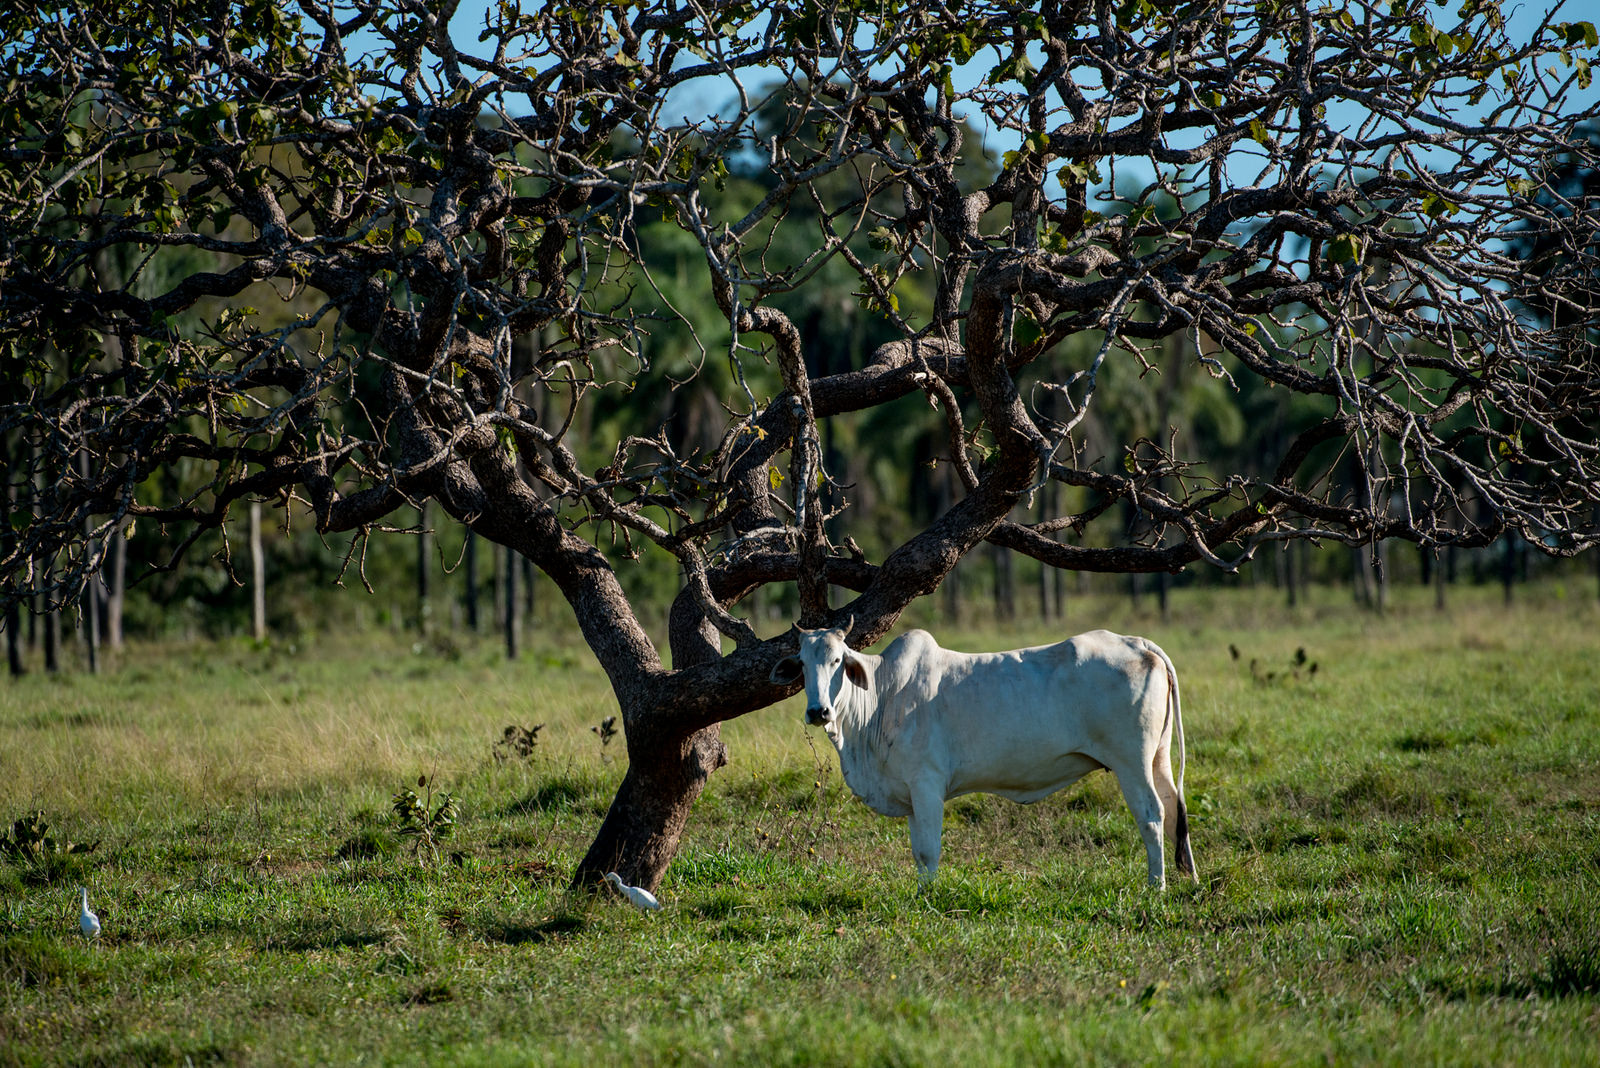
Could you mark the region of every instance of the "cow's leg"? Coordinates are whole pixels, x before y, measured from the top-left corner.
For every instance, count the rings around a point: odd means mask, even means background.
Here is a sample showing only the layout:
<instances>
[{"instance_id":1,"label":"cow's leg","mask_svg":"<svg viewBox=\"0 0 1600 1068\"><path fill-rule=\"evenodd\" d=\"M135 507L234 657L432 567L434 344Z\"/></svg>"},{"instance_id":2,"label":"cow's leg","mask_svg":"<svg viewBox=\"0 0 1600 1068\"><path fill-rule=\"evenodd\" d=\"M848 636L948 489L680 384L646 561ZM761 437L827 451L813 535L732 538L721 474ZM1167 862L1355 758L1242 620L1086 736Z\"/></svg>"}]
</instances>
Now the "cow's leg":
<instances>
[{"instance_id":1,"label":"cow's leg","mask_svg":"<svg viewBox=\"0 0 1600 1068\"><path fill-rule=\"evenodd\" d=\"M1142 761L1137 770L1119 771L1117 775L1125 800L1144 840L1147 852L1150 887L1165 890L1164 858L1162 837L1163 827L1163 813L1162 802L1150 772L1150 763Z\"/></svg>"},{"instance_id":2,"label":"cow's leg","mask_svg":"<svg viewBox=\"0 0 1600 1068\"><path fill-rule=\"evenodd\" d=\"M1161 802L1164 816L1164 828L1167 838L1174 843L1176 869L1179 875L1186 875L1197 879L1190 843L1188 821L1185 803L1179 792L1172 774L1168 748L1164 748L1158 751L1152 764L1152 771L1155 787Z\"/></svg>"},{"instance_id":3,"label":"cow's leg","mask_svg":"<svg viewBox=\"0 0 1600 1068\"><path fill-rule=\"evenodd\" d=\"M920 884L925 885L934 878L940 861L944 799L943 790L930 786L914 786L911 791L912 811L909 820L909 831L914 860L918 870Z\"/></svg>"}]
</instances>

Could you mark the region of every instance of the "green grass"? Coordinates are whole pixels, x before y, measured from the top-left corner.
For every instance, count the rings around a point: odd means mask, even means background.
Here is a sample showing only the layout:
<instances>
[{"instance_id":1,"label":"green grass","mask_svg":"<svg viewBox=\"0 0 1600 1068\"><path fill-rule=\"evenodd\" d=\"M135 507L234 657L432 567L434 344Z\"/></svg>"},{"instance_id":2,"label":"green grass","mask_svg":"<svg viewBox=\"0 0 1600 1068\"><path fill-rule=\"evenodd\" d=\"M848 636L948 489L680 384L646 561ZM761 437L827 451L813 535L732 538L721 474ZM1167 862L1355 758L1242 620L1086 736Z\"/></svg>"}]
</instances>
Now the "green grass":
<instances>
[{"instance_id":1,"label":"green grass","mask_svg":"<svg viewBox=\"0 0 1600 1068\"><path fill-rule=\"evenodd\" d=\"M1066 628L938 629L952 646L1001 648L1101 625L1150 635L1174 656L1183 684L1191 813L1201 881L1154 896L1143 889L1143 850L1113 779L1102 773L1035 807L970 796L947 806L944 867L932 888L917 893L904 824L874 816L849 796L825 738L802 727L796 702L725 726L732 763L714 777L662 888L659 916L566 894L566 883L624 770L620 740L604 750L589 728L614 711L603 677L580 648L550 634L514 665L491 642L421 643L378 634L256 649L242 643L133 649L105 676L31 677L0 687L0 819L42 808L60 835L101 845L41 872L0 861L0 1064L403 1063L1091 1064L1166 1061L1217 1063L1593 1063L1600 1030L1600 608L1547 584L1507 612L1495 590L1453 592L1453 613L1441 618L1419 593L1379 620L1325 591L1293 613L1243 593L1184 592L1166 626L1117 602L1076 599ZM462 801L462 820L438 864L423 864L394 830L388 798L425 773ZM546 723L532 760L496 761L491 746L509 723ZM88 885L106 932L95 946L76 937L78 883Z\"/></svg>"}]
</instances>

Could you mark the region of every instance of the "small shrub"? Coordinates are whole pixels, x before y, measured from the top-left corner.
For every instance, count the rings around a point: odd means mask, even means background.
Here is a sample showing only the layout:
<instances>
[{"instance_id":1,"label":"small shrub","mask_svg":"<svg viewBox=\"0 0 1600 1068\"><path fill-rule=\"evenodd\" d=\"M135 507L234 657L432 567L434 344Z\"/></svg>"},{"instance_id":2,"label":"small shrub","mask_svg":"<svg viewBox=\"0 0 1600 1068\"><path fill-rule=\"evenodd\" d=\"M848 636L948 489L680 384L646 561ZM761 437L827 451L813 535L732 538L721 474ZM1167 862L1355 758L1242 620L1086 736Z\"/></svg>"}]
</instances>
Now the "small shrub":
<instances>
[{"instance_id":1,"label":"small shrub","mask_svg":"<svg viewBox=\"0 0 1600 1068\"><path fill-rule=\"evenodd\" d=\"M413 789L406 788L392 797L392 810L399 824L399 833L412 840L414 853L420 857L425 850L436 861L440 842L452 835L459 812L458 804L449 792L441 792L435 805L435 795L427 775L418 778L418 787L427 787L426 799L419 797Z\"/></svg>"},{"instance_id":2,"label":"small shrub","mask_svg":"<svg viewBox=\"0 0 1600 1068\"><path fill-rule=\"evenodd\" d=\"M76 877L83 867L82 857L96 849L99 842L87 843L58 840L49 833L50 829L42 811L14 820L10 834L0 833L0 854L24 870L25 878L32 882L51 883L64 878Z\"/></svg>"},{"instance_id":3,"label":"small shrub","mask_svg":"<svg viewBox=\"0 0 1600 1068\"><path fill-rule=\"evenodd\" d=\"M502 739L492 745L492 753L497 762L503 763L515 757L524 760L531 759L539 743L537 736L545 725L541 723L526 727L513 724L505 727Z\"/></svg>"},{"instance_id":4,"label":"small shrub","mask_svg":"<svg viewBox=\"0 0 1600 1068\"><path fill-rule=\"evenodd\" d=\"M1310 660L1304 647L1298 647L1286 666L1281 669L1272 668L1262 664L1257 658L1251 658L1248 665L1252 677L1257 685L1270 685L1284 683L1295 683L1316 678L1320 665L1315 661ZM1241 655L1236 646L1229 644L1230 654L1234 660L1240 659Z\"/></svg>"},{"instance_id":5,"label":"small shrub","mask_svg":"<svg viewBox=\"0 0 1600 1068\"><path fill-rule=\"evenodd\" d=\"M618 732L616 725L617 716L606 716L599 725L590 728L591 732L596 734L601 744L601 750L602 760L606 763L611 763L611 758L605 751L613 738Z\"/></svg>"}]
</instances>

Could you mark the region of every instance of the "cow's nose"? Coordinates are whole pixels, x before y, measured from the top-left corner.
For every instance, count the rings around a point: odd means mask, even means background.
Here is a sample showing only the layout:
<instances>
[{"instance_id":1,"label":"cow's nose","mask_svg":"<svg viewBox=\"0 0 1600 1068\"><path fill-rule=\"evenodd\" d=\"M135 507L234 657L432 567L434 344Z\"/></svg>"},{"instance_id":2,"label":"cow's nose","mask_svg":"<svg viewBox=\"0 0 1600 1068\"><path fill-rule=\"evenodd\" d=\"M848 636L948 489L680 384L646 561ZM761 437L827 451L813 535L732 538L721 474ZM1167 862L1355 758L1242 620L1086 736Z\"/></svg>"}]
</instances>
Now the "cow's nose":
<instances>
[{"instance_id":1,"label":"cow's nose","mask_svg":"<svg viewBox=\"0 0 1600 1068\"><path fill-rule=\"evenodd\" d=\"M809 725L818 726L825 725L831 717L831 712L825 709L816 707L808 707L805 715L806 721Z\"/></svg>"}]
</instances>

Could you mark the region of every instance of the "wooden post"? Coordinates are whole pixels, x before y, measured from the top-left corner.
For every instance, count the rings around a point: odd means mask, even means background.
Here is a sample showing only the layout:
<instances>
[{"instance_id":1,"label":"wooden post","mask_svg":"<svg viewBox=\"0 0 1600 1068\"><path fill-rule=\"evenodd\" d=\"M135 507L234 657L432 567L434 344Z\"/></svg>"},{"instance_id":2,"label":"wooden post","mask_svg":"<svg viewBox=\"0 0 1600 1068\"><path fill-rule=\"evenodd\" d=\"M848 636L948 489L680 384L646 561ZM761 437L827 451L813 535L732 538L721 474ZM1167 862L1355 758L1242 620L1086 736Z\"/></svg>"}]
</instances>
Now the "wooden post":
<instances>
[{"instance_id":1,"label":"wooden post","mask_svg":"<svg viewBox=\"0 0 1600 1068\"><path fill-rule=\"evenodd\" d=\"M249 511L249 546L252 580L251 588L252 600L252 637L257 642L264 642L267 636L265 597L265 567L262 537L262 509L259 501L251 501Z\"/></svg>"}]
</instances>

